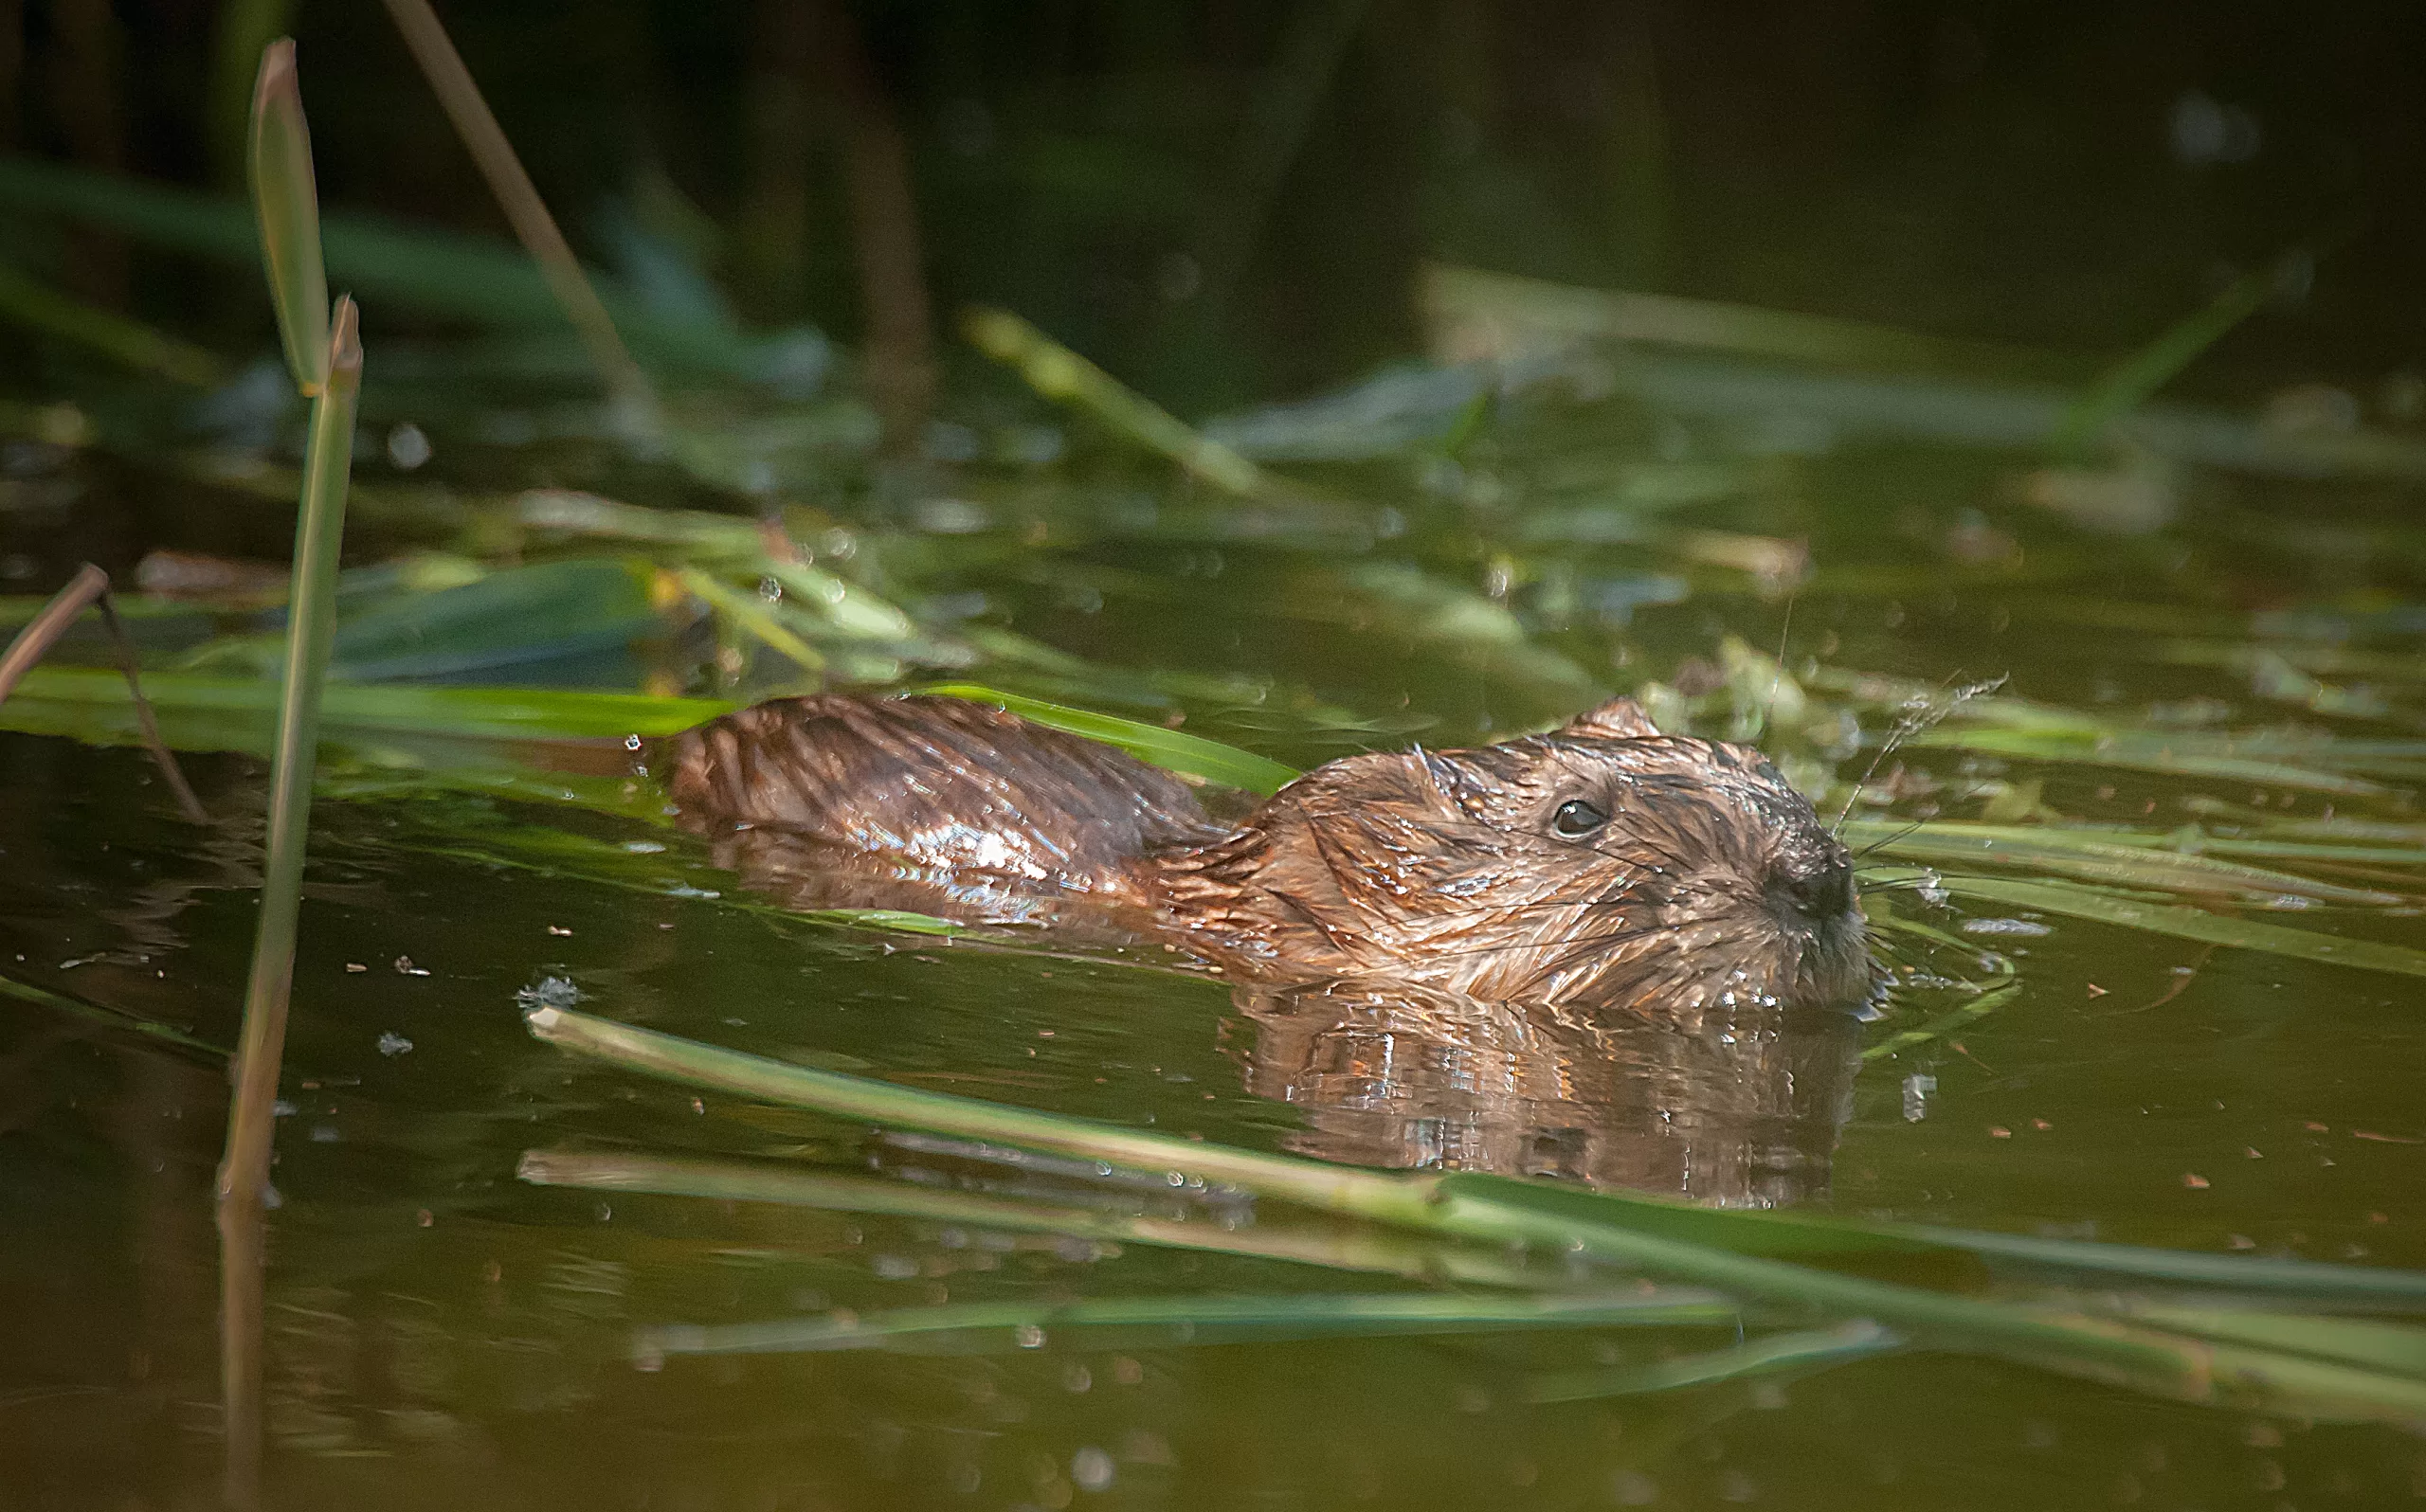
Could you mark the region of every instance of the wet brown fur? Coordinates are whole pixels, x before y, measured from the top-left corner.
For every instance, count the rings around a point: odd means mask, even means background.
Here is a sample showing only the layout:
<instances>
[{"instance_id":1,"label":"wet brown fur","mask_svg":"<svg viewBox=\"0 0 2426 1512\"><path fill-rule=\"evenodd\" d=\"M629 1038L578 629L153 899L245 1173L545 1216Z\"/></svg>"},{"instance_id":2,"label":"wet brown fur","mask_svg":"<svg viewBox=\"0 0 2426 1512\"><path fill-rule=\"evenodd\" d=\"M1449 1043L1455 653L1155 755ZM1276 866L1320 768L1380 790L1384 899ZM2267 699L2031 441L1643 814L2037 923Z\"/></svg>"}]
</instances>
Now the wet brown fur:
<instances>
[{"instance_id":1,"label":"wet brown fur","mask_svg":"<svg viewBox=\"0 0 2426 1512\"><path fill-rule=\"evenodd\" d=\"M1867 995L1873 977L1844 850L1771 765L1750 747L1659 734L1633 703L1620 699L1549 733L1471 749L1369 753L1334 762L1292 783L1225 834L1180 781L1108 747L1041 728L985 706L937 696L875 700L825 695L760 705L677 737L669 790L692 821L760 849L777 838L880 863L954 901L1012 918L973 878L1026 884L1113 904L1129 927L1173 941L1240 978L1385 978L1491 1000L1557 1002L1684 1015L1713 1006L1843 1003ZM1596 834L1568 839L1552 829L1560 806L1580 799L1609 817Z\"/></svg>"}]
</instances>

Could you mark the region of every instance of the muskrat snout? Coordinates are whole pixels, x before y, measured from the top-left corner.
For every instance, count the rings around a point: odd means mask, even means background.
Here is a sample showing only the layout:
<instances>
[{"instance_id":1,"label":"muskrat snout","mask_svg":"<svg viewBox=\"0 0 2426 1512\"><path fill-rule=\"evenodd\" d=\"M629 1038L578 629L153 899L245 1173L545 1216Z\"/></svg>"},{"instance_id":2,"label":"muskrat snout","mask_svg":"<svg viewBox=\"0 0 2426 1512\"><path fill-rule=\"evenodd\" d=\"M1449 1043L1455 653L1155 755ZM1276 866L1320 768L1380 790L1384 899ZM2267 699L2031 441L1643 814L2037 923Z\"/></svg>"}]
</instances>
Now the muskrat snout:
<instances>
[{"instance_id":1,"label":"muskrat snout","mask_svg":"<svg viewBox=\"0 0 2426 1512\"><path fill-rule=\"evenodd\" d=\"M1855 909L1856 899L1852 858L1841 845L1830 840L1825 853L1810 862L1786 861L1773 878L1769 889L1772 897L1814 926L1843 918Z\"/></svg>"}]
</instances>

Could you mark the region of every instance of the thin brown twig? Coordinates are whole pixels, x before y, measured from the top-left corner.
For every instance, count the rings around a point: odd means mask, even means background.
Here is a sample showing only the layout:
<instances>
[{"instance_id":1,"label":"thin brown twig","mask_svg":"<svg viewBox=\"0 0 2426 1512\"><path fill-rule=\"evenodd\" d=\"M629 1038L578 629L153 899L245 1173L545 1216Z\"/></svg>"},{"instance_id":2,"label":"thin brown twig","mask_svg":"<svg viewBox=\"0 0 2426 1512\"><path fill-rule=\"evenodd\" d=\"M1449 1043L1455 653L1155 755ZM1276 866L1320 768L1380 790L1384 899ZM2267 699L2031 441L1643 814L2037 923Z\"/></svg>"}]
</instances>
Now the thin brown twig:
<instances>
[{"instance_id":1,"label":"thin brown twig","mask_svg":"<svg viewBox=\"0 0 2426 1512\"><path fill-rule=\"evenodd\" d=\"M652 437L661 428L655 391L620 336L609 315L427 0L384 0L389 14L526 250L532 255L606 383L621 418L635 430Z\"/></svg>"},{"instance_id":2,"label":"thin brown twig","mask_svg":"<svg viewBox=\"0 0 2426 1512\"><path fill-rule=\"evenodd\" d=\"M135 653L111 603L108 575L97 566L87 562L24 628L0 656L0 702L5 702L27 673L39 663L86 608L98 603L116 646L146 747L164 774L186 817L197 825L210 820L161 737L154 711L141 690Z\"/></svg>"},{"instance_id":3,"label":"thin brown twig","mask_svg":"<svg viewBox=\"0 0 2426 1512\"><path fill-rule=\"evenodd\" d=\"M2163 993L2149 1002L2137 1008L2115 1011L2107 1017L2130 1016L2147 1012L2165 1005L2180 996L2196 979L2207 961L2218 947L2214 944L2206 945L2188 966L2175 968L2178 974L2173 983Z\"/></svg>"},{"instance_id":4,"label":"thin brown twig","mask_svg":"<svg viewBox=\"0 0 2426 1512\"><path fill-rule=\"evenodd\" d=\"M88 563L28 621L0 656L0 702L5 702L25 674L40 661L80 615L107 590L109 579L100 568Z\"/></svg>"},{"instance_id":5,"label":"thin brown twig","mask_svg":"<svg viewBox=\"0 0 2426 1512\"><path fill-rule=\"evenodd\" d=\"M186 779L172 752L163 740L153 708L141 691L137 658L132 643L116 610L113 596L104 589L97 602L118 656L144 743L189 821L198 825L208 825L211 818Z\"/></svg>"}]
</instances>

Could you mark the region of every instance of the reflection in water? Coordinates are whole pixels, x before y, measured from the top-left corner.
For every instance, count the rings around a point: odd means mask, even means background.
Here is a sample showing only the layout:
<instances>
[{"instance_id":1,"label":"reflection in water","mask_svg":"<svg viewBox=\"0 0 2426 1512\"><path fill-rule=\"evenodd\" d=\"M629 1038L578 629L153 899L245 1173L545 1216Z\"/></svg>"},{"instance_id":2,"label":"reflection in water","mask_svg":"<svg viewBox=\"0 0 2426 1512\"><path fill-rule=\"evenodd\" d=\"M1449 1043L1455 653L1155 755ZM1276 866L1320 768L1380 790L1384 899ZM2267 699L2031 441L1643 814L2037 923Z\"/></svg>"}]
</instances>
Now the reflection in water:
<instances>
[{"instance_id":1,"label":"reflection in water","mask_svg":"<svg viewBox=\"0 0 2426 1512\"><path fill-rule=\"evenodd\" d=\"M1857 1058L1857 1027L1848 1012L1713 1007L1679 1021L1584 1014L1548 1005L1495 1003L1389 982L1338 981L1240 988L1235 1000L1252 1026L1252 1045L1241 1053L1248 1089L1303 1109L1308 1126L1289 1140L1291 1149L1322 1159L1371 1166L1441 1166L1575 1179L1734 1205L1773 1206L1824 1195L1835 1136L1848 1115Z\"/></svg>"},{"instance_id":2,"label":"reflection in water","mask_svg":"<svg viewBox=\"0 0 2426 1512\"><path fill-rule=\"evenodd\" d=\"M1445 1167L1583 1179L1730 1205L1771 1206L1824 1195L1835 1136L1849 1113L1859 1031L1850 1012L1729 1002L1733 994L1663 957L1657 980L1679 995L1659 1012L1564 1003L1500 1003L1384 978L1302 981L1277 977L1239 981L1233 999L1252 1029L1238 1051L1248 1090L1302 1109L1308 1125L1288 1142L1298 1154L1373 1167ZM1059 947L1117 948L1151 940L1150 917L1105 900L977 873L944 873L762 828L717 834L712 854L754 891L792 909L903 909L983 926L1013 927L1033 945L1041 925Z\"/></svg>"}]
</instances>

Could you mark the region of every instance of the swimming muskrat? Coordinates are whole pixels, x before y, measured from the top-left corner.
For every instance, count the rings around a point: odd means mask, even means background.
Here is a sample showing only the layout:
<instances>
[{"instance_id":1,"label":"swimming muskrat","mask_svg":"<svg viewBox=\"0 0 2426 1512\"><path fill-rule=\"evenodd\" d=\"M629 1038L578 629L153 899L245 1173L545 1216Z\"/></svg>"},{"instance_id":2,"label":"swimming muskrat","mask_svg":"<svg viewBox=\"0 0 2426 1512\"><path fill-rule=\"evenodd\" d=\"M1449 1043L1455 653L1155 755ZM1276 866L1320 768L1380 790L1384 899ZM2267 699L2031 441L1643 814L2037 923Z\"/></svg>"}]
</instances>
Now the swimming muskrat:
<instances>
[{"instance_id":1,"label":"swimming muskrat","mask_svg":"<svg viewBox=\"0 0 2426 1512\"><path fill-rule=\"evenodd\" d=\"M1848 1004L1869 996L1874 981L1848 853L1770 764L1747 747L1660 733L1633 701L1615 700L1551 732L1470 749L1365 753L1333 762L1293 782L1234 826L1216 822L1186 783L1113 747L1033 724L991 706L934 695L878 698L830 694L762 703L674 738L667 787L688 823L728 837L757 873L810 906L860 903L1019 920L1059 917L1067 904L1189 951L1240 980L1385 979L1491 1001L1548 1002L1693 1017L1711 1006Z\"/></svg>"}]
</instances>

